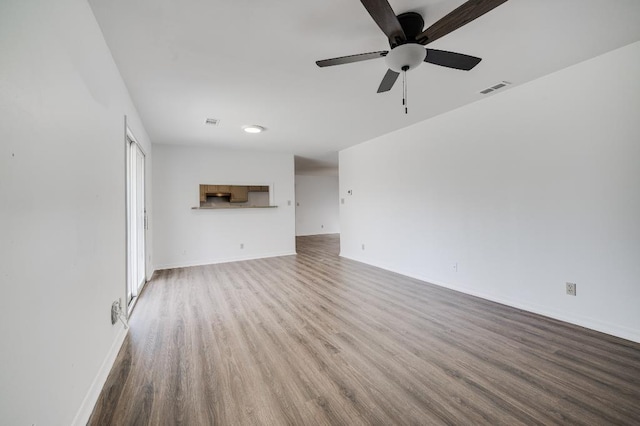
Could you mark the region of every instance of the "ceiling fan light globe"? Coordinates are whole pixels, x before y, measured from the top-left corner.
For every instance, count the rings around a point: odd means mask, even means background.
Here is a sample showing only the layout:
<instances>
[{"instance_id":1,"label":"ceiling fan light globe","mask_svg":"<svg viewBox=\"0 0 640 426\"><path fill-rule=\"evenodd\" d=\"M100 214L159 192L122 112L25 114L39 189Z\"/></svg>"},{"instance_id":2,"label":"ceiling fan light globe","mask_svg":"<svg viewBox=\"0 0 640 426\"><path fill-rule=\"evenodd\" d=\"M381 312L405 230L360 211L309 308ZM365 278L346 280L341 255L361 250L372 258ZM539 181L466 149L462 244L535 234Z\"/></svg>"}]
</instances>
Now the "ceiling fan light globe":
<instances>
[{"instance_id":1,"label":"ceiling fan light globe","mask_svg":"<svg viewBox=\"0 0 640 426\"><path fill-rule=\"evenodd\" d=\"M408 43L406 44L400 45L394 48L386 55L385 60L388 68L398 73L403 71L403 68L408 67L409 70L413 69L422 64L427 54L426 50L422 45L415 43Z\"/></svg>"}]
</instances>

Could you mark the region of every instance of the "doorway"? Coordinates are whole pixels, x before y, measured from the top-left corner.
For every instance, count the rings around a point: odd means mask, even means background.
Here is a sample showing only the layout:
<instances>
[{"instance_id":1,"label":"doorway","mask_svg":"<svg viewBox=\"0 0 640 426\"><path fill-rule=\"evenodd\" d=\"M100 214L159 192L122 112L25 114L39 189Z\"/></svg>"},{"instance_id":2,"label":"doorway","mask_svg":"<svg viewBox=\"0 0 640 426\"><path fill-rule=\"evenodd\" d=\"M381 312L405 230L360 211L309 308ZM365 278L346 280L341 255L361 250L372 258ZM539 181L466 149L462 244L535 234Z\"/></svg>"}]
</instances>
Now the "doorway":
<instances>
[{"instance_id":1,"label":"doorway","mask_svg":"<svg viewBox=\"0 0 640 426\"><path fill-rule=\"evenodd\" d=\"M132 309L137 297L146 281L146 263L145 265L147 219L145 201L145 155L142 149L133 136L131 132L127 127L126 150L126 167L127 173L126 177L127 245L127 286L126 301L129 313Z\"/></svg>"}]
</instances>

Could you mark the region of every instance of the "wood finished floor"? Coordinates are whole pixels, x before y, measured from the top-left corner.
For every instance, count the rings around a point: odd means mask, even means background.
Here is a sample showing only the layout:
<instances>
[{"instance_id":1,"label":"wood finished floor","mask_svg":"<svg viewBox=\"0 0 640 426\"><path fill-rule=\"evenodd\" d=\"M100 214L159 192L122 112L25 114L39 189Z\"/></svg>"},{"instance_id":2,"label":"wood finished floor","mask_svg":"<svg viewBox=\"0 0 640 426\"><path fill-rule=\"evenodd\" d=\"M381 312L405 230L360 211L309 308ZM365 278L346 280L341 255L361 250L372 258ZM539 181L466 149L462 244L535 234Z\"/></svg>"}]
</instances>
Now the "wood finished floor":
<instances>
[{"instance_id":1,"label":"wood finished floor","mask_svg":"<svg viewBox=\"0 0 640 426\"><path fill-rule=\"evenodd\" d=\"M297 238L298 255L276 258L159 271L147 285L130 322L131 327L88 424L92 425L459 425L640 424L640 345L428 284L338 257L338 235Z\"/></svg>"}]
</instances>

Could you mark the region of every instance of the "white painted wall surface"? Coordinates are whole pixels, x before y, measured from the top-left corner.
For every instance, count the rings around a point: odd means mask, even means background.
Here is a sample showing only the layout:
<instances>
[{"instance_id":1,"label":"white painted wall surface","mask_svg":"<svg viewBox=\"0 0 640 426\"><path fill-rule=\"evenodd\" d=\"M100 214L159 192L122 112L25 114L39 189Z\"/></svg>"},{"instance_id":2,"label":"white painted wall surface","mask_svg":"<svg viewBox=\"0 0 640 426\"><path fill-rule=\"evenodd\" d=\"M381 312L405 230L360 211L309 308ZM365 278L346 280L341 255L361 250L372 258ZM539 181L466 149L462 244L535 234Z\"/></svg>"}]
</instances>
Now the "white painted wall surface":
<instances>
[{"instance_id":1,"label":"white painted wall surface","mask_svg":"<svg viewBox=\"0 0 640 426\"><path fill-rule=\"evenodd\" d=\"M331 234L339 233L339 183L338 176L314 175L295 175L295 182L296 206L296 235L301 236L308 235Z\"/></svg>"},{"instance_id":2,"label":"white painted wall surface","mask_svg":"<svg viewBox=\"0 0 640 426\"><path fill-rule=\"evenodd\" d=\"M294 164L292 154L282 154L224 150L202 147L154 145L153 193L155 217L154 245L155 266L159 269L206 264L291 254L295 254ZM190 208L199 205L199 184L273 185L275 209L194 210Z\"/></svg>"},{"instance_id":3,"label":"white painted wall surface","mask_svg":"<svg viewBox=\"0 0 640 426\"><path fill-rule=\"evenodd\" d=\"M620 49L432 119L340 152L340 196L347 200L341 207L341 255L451 288L640 342L640 78L640 41ZM577 297L565 295L565 282L577 282ZM385 203L379 203L380 192L386 194Z\"/></svg>"},{"instance_id":4,"label":"white painted wall surface","mask_svg":"<svg viewBox=\"0 0 640 426\"><path fill-rule=\"evenodd\" d=\"M125 296L125 167L124 115L128 115L130 127L150 155L150 143L87 2L83 0L43 1L3 0L0 4L0 211L0 276L3 303L0 312L0 425L58 425L85 424L125 334L122 324L110 324L111 302Z\"/></svg>"}]
</instances>

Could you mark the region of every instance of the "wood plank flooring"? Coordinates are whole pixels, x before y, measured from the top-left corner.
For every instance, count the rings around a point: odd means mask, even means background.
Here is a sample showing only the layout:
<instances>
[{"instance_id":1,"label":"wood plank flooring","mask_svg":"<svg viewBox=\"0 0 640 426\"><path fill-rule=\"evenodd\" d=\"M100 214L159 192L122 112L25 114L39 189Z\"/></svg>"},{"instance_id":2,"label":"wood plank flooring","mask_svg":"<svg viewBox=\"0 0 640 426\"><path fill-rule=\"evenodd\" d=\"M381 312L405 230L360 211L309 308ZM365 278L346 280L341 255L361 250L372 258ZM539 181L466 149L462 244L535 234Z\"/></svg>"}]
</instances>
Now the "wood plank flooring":
<instances>
[{"instance_id":1,"label":"wood plank flooring","mask_svg":"<svg viewBox=\"0 0 640 426\"><path fill-rule=\"evenodd\" d=\"M158 271L146 286L130 322L130 330L88 424L95 425L517 425L640 425L640 344L634 343L445 289L338 257L338 235L297 238L298 255L233 263Z\"/></svg>"}]
</instances>

